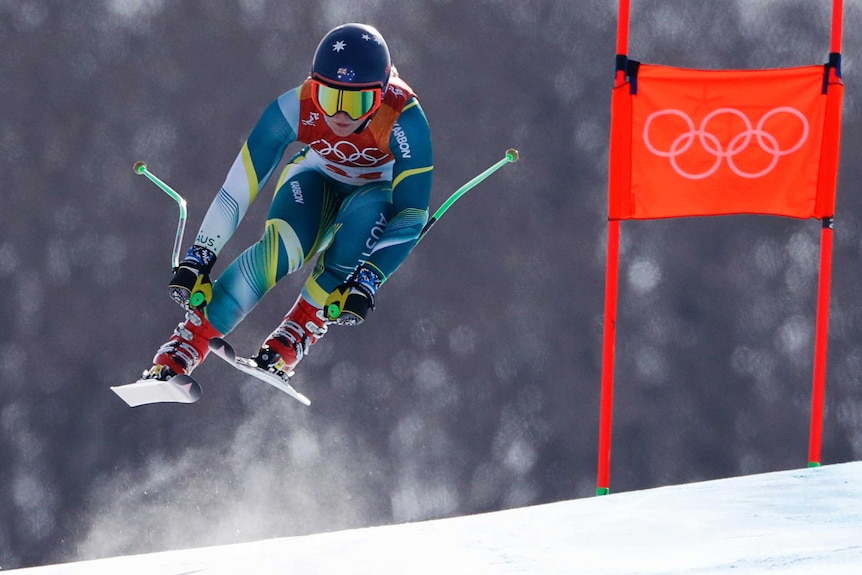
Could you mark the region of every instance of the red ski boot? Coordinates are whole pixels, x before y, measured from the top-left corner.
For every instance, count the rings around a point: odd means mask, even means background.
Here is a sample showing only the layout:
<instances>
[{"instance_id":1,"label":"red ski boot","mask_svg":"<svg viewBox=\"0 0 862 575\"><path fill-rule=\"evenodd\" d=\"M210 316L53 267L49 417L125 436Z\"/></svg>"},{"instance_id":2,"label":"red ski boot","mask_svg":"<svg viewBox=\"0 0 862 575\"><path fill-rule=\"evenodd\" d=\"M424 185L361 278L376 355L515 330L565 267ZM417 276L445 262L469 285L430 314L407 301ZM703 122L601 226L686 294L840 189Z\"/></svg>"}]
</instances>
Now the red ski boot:
<instances>
[{"instance_id":1,"label":"red ski boot","mask_svg":"<svg viewBox=\"0 0 862 575\"><path fill-rule=\"evenodd\" d=\"M323 315L323 311L300 296L292 308L285 316L282 322L263 344L257 353L252 359L262 368L286 379L293 369L309 351L310 346L318 341L327 332L327 323Z\"/></svg>"},{"instance_id":2,"label":"red ski boot","mask_svg":"<svg viewBox=\"0 0 862 575\"><path fill-rule=\"evenodd\" d=\"M156 379L165 381L176 375L189 374L203 361L209 351L209 341L214 337L222 336L199 311L192 310L186 313L186 320L178 325L171 338L157 352L153 360L154 365L144 373L144 379Z\"/></svg>"}]
</instances>

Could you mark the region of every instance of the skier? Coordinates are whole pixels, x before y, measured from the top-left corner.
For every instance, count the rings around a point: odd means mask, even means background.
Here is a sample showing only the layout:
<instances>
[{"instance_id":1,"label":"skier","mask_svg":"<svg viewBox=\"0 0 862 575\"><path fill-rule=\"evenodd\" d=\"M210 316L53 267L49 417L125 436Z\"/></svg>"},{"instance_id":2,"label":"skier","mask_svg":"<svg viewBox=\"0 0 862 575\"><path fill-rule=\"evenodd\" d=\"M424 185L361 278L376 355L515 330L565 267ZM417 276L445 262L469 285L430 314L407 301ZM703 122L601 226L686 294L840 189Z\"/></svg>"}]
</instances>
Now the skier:
<instances>
[{"instance_id":1,"label":"skier","mask_svg":"<svg viewBox=\"0 0 862 575\"><path fill-rule=\"evenodd\" d=\"M207 357L209 340L231 332L280 279L318 258L297 300L252 358L262 368L284 379L332 325L359 325L374 307L377 290L408 256L428 218L433 166L429 124L415 94L392 67L388 47L378 30L366 24L350 23L334 28L323 37L315 52L310 76L299 86L278 97L265 110L238 155L203 220L195 241L175 271L169 286L172 298L188 310L185 319L155 355L152 368L144 372L144 379L168 380L178 374L188 374ZM305 146L288 162L277 183L261 240L248 248L212 283L209 277L220 252L279 163L288 145L297 141Z\"/></svg>"}]
</instances>

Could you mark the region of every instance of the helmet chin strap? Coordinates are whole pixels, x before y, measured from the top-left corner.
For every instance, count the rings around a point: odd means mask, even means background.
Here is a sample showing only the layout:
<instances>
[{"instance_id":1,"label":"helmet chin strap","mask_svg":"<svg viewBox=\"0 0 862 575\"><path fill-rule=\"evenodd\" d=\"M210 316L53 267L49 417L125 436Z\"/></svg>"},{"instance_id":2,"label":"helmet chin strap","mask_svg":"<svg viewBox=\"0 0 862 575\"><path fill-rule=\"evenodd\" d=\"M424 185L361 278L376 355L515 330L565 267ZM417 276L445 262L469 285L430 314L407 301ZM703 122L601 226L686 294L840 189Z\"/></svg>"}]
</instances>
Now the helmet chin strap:
<instances>
[{"instance_id":1,"label":"helmet chin strap","mask_svg":"<svg viewBox=\"0 0 862 575\"><path fill-rule=\"evenodd\" d=\"M377 112L375 110L375 112L365 119L362 123L353 133L356 134L360 133L366 129Z\"/></svg>"}]
</instances>

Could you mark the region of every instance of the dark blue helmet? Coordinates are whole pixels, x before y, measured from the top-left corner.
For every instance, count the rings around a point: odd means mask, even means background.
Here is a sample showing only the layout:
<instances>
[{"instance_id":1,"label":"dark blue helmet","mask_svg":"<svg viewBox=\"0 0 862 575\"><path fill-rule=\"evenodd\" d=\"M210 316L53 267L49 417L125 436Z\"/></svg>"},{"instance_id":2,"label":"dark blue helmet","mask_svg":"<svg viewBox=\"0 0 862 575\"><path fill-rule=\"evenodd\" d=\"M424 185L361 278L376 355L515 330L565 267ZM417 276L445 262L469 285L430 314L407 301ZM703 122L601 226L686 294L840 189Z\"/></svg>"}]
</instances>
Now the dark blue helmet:
<instances>
[{"instance_id":1,"label":"dark blue helmet","mask_svg":"<svg viewBox=\"0 0 862 575\"><path fill-rule=\"evenodd\" d=\"M379 31L371 26L358 23L349 23L334 28L323 37L316 50L312 66L312 78L328 85L346 89L385 88L389 80L391 68L390 54L386 43Z\"/></svg>"}]
</instances>

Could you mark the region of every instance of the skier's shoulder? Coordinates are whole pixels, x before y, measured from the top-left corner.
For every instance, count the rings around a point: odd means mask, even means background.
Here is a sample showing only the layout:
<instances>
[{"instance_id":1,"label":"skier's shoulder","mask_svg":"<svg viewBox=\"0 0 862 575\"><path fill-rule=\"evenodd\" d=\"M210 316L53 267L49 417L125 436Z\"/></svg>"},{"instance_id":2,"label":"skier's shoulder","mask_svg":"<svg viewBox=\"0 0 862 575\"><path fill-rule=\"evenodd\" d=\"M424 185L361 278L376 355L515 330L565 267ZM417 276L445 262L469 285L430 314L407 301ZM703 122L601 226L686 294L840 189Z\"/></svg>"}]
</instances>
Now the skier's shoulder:
<instances>
[{"instance_id":1,"label":"skier's shoulder","mask_svg":"<svg viewBox=\"0 0 862 575\"><path fill-rule=\"evenodd\" d=\"M389 82L387 85L386 92L383 99L385 103L399 110L409 103L411 99L418 98L417 95L408 83L401 78L396 68L393 66Z\"/></svg>"},{"instance_id":2,"label":"skier's shoulder","mask_svg":"<svg viewBox=\"0 0 862 575\"><path fill-rule=\"evenodd\" d=\"M276 105L284 117L289 121L294 118L299 118L300 102L305 82L283 93L276 98L272 105Z\"/></svg>"}]
</instances>

